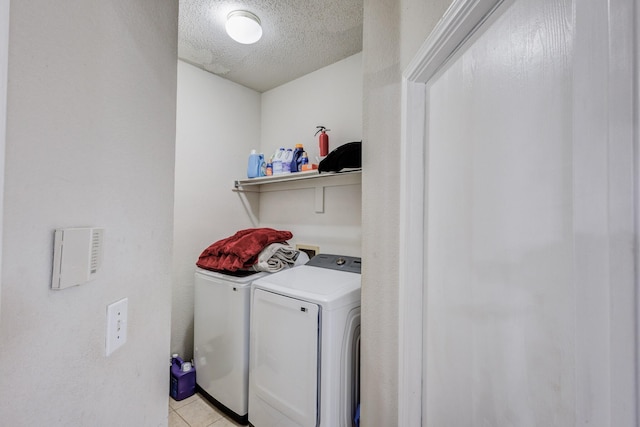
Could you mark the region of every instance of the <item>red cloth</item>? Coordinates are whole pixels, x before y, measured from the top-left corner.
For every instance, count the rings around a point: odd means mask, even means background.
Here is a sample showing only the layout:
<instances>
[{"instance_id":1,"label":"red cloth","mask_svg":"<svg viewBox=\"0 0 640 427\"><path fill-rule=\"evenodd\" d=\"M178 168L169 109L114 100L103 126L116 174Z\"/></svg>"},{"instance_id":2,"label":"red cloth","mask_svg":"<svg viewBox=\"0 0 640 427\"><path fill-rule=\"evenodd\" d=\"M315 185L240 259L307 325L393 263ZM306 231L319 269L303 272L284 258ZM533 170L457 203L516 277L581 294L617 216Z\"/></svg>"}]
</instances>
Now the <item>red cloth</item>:
<instances>
[{"instance_id":1,"label":"red cloth","mask_svg":"<svg viewBox=\"0 0 640 427\"><path fill-rule=\"evenodd\" d=\"M281 231L269 228L257 228L250 229L240 230L230 237L217 241L204 250L196 263L198 267L211 270L217 270L236 271L239 269L247 269L256 263L260 252L268 245L274 243L282 243L293 237L290 231Z\"/></svg>"}]
</instances>

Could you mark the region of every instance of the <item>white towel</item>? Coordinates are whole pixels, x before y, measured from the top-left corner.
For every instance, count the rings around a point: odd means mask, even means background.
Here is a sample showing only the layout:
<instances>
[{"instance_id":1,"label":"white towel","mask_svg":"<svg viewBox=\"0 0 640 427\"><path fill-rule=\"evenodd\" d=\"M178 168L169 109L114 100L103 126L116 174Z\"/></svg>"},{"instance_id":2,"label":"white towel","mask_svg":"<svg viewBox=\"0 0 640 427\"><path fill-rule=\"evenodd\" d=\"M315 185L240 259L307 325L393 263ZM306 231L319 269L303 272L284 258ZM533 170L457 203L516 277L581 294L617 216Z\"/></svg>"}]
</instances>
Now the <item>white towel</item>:
<instances>
[{"instance_id":1,"label":"white towel","mask_svg":"<svg viewBox=\"0 0 640 427\"><path fill-rule=\"evenodd\" d=\"M251 267L256 271L276 272L288 267L293 266L301 253L288 245L280 243L273 243L263 249L258 256L258 262Z\"/></svg>"}]
</instances>

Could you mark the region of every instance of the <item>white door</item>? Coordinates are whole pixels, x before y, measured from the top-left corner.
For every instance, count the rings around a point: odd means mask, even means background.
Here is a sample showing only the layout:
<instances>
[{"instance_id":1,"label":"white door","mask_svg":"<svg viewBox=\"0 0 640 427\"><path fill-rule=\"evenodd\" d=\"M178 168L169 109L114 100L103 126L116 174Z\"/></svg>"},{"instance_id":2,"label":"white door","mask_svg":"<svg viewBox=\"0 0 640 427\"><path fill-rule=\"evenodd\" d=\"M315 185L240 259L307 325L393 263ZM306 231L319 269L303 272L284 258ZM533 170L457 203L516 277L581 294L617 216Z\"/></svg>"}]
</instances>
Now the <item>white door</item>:
<instances>
[{"instance_id":1,"label":"white door","mask_svg":"<svg viewBox=\"0 0 640 427\"><path fill-rule=\"evenodd\" d=\"M276 294L260 289L255 289L253 295L251 318L250 347L250 376L249 421L257 427L286 427L290 426L309 427L316 426L318 415L318 357L319 307L315 304Z\"/></svg>"},{"instance_id":2,"label":"white door","mask_svg":"<svg viewBox=\"0 0 640 427\"><path fill-rule=\"evenodd\" d=\"M633 37L634 9L632 1L515 0L501 4L461 47L446 51L432 39L424 54L425 62L407 86L408 100L423 100L424 106L416 112L408 102L406 109L407 156L421 144L424 204L418 207L422 241L404 237L410 248L420 246L420 271L407 274L416 281L404 283L406 296L422 291L421 387L419 407L414 400L401 420L415 420L418 413L423 426L487 426L635 426L637 405L637 364L634 202L634 151L637 146L632 126L637 123ZM486 1L458 1L452 8L460 20L482 21L482 13L473 18L472 7L501 3ZM406 372L415 359L409 354L400 355ZM441 26L434 37L446 40L452 36ZM406 201L406 216L415 222L416 214ZM402 392L410 394L412 380L404 380ZM417 331L406 326L405 343ZM449 15L451 32L460 21ZM463 41L474 26L467 23L467 34L457 35Z\"/></svg>"}]
</instances>

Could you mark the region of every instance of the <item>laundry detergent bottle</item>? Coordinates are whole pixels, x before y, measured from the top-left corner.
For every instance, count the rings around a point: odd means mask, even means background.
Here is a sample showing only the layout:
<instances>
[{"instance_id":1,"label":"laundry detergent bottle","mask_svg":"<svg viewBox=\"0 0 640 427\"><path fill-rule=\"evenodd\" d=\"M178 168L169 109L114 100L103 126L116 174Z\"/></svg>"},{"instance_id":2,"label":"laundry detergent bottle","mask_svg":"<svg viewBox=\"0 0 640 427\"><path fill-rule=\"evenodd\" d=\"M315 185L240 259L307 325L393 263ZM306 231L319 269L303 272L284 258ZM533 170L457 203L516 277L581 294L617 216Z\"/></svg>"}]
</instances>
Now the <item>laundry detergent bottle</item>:
<instances>
[{"instance_id":1,"label":"laundry detergent bottle","mask_svg":"<svg viewBox=\"0 0 640 427\"><path fill-rule=\"evenodd\" d=\"M293 157L290 164L290 169L292 173L301 171L301 163L302 155L304 152L303 144L296 144L294 149L293 152Z\"/></svg>"},{"instance_id":2,"label":"laundry detergent bottle","mask_svg":"<svg viewBox=\"0 0 640 427\"><path fill-rule=\"evenodd\" d=\"M283 163L283 159L285 155L285 151L284 147L281 147L274 155L272 161L272 174L274 175L278 175L283 173L283 169L282 165Z\"/></svg>"},{"instance_id":3,"label":"laundry detergent bottle","mask_svg":"<svg viewBox=\"0 0 640 427\"><path fill-rule=\"evenodd\" d=\"M195 393L196 379L196 375L195 368L191 362L186 362L176 354L173 354L171 359L170 376L170 395L174 400L179 401L191 396Z\"/></svg>"},{"instance_id":4,"label":"laundry detergent bottle","mask_svg":"<svg viewBox=\"0 0 640 427\"><path fill-rule=\"evenodd\" d=\"M255 178L260 176L260 171L263 160L262 155L257 153L255 149L253 151L252 149L248 159L247 176L249 178Z\"/></svg>"},{"instance_id":5,"label":"laundry detergent bottle","mask_svg":"<svg viewBox=\"0 0 640 427\"><path fill-rule=\"evenodd\" d=\"M282 172L283 174L287 174L293 172L291 168L293 156L293 152L292 149L288 148L285 152L285 154L282 160Z\"/></svg>"}]
</instances>

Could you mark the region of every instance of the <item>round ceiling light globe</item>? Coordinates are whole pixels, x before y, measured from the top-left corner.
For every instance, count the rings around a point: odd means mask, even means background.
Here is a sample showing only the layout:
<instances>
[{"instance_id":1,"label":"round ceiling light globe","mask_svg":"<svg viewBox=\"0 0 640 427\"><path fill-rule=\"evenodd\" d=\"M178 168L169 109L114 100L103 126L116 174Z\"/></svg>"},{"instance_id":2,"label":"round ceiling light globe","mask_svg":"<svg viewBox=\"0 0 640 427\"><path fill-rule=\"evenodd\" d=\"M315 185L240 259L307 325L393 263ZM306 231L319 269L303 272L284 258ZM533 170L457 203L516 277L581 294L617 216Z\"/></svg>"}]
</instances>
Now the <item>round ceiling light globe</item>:
<instances>
[{"instance_id":1,"label":"round ceiling light globe","mask_svg":"<svg viewBox=\"0 0 640 427\"><path fill-rule=\"evenodd\" d=\"M233 11L227 16L227 20L225 28L229 36L236 41L243 44L251 44L256 42L262 37L262 28L259 18L255 15L246 11Z\"/></svg>"}]
</instances>

